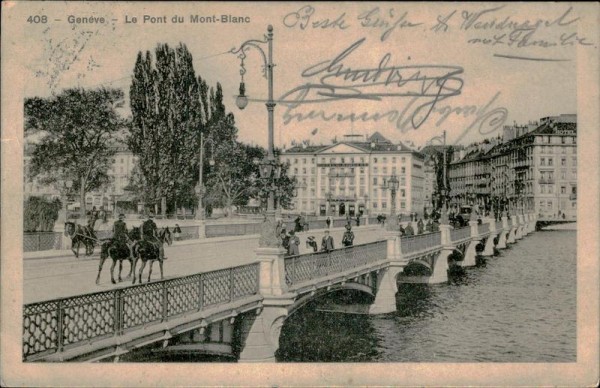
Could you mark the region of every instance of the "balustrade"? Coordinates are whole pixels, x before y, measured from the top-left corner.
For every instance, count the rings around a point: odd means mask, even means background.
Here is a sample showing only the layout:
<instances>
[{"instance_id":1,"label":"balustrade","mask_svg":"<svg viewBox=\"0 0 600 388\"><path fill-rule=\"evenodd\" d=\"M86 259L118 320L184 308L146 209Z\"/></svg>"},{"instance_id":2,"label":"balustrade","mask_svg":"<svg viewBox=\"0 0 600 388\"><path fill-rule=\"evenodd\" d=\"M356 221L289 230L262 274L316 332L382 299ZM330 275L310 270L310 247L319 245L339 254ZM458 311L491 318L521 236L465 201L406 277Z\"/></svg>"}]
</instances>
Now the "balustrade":
<instances>
[{"instance_id":1,"label":"balustrade","mask_svg":"<svg viewBox=\"0 0 600 388\"><path fill-rule=\"evenodd\" d=\"M436 247L441 245L441 232L434 232L430 233L405 237L402 237L401 242L401 251L406 254L426 250L426 249Z\"/></svg>"},{"instance_id":2,"label":"balustrade","mask_svg":"<svg viewBox=\"0 0 600 388\"><path fill-rule=\"evenodd\" d=\"M503 225L502 221L496 221L495 223L496 229L496 231L498 231L502 230L503 226Z\"/></svg>"},{"instance_id":3,"label":"balustrade","mask_svg":"<svg viewBox=\"0 0 600 388\"><path fill-rule=\"evenodd\" d=\"M92 339L96 341L111 336L118 335L141 326L168 320L169 318L192 312L196 312L215 305L232 302L259 293L259 263L230 268L173 279L108 291L23 305L23 359L36 355L48 354L79 345Z\"/></svg>"},{"instance_id":4,"label":"balustrade","mask_svg":"<svg viewBox=\"0 0 600 388\"><path fill-rule=\"evenodd\" d=\"M483 223L478 225L478 234L482 234L487 233L490 231L490 225L487 223Z\"/></svg>"},{"instance_id":5,"label":"balustrade","mask_svg":"<svg viewBox=\"0 0 600 388\"><path fill-rule=\"evenodd\" d=\"M465 239L470 237L471 235L471 229L470 225L465 227L456 229L451 229L450 231L451 241L453 242Z\"/></svg>"},{"instance_id":6,"label":"balustrade","mask_svg":"<svg viewBox=\"0 0 600 388\"><path fill-rule=\"evenodd\" d=\"M359 267L375 262L383 260L387 257L387 241L378 241L334 250L330 252L323 252L300 255L288 257L284 259L286 285L292 289L299 283L321 278L331 274L343 272L347 270Z\"/></svg>"}]
</instances>

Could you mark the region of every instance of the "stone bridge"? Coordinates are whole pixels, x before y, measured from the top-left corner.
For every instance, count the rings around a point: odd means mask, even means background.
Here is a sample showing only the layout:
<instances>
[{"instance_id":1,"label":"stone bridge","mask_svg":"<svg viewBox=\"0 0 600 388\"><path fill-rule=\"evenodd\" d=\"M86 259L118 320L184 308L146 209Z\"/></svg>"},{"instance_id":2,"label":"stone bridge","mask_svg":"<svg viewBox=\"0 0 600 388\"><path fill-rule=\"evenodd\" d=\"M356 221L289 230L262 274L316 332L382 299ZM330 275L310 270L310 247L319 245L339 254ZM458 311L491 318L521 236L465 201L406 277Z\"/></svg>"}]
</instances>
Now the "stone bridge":
<instances>
[{"instance_id":1,"label":"stone bridge","mask_svg":"<svg viewBox=\"0 0 600 388\"><path fill-rule=\"evenodd\" d=\"M440 283L448 281L448 270L454 266L475 266L477 255L493 255L495 249L501 249L535 230L536 220L533 214L506 216L499 221L487 219L480 224L472 220L466 228L454 229L448 225L440 225L440 231L402 238L397 232L385 231L382 240L331 251L285 257L283 250L276 248L260 248L256 250L257 263L101 292L28 304L23 309L23 361L93 361L111 358L115 360L132 351L145 351L153 353L173 352L233 356L242 361L273 361L279 345L279 335L286 318L306 304L327 294L344 290L355 290L371 296L373 302L364 310L370 314L382 314L396 311L397 282L414 283Z\"/></svg>"}]
</instances>

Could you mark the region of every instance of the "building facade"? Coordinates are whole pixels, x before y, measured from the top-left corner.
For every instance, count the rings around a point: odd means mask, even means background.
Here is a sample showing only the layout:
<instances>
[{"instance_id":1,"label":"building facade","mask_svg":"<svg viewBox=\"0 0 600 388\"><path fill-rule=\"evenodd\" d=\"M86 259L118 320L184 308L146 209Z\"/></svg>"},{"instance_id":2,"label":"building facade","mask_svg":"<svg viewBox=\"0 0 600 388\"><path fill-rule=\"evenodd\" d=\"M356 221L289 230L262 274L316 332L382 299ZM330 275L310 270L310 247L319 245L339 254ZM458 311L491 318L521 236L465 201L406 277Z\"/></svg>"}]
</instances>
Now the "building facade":
<instances>
[{"instance_id":1,"label":"building facade","mask_svg":"<svg viewBox=\"0 0 600 388\"><path fill-rule=\"evenodd\" d=\"M392 194L386 182L394 175L400 181L395 200L396 211L400 213L423 212L424 202L424 180L425 176L424 155L411 149L400 143L394 144L377 133L362 141L353 137L332 145L311 146L307 145L296 146L284 152L281 156L282 162L291 164L287 174L297 179L297 194L293 202L293 211L316 215L355 216L359 214L390 214L392 207Z\"/></svg>"},{"instance_id":2,"label":"building facade","mask_svg":"<svg viewBox=\"0 0 600 388\"><path fill-rule=\"evenodd\" d=\"M453 201L459 205L476 205L485 210L533 211L543 219L575 219L577 206L577 124L576 115L562 114L563 115L542 118L539 122L505 128L504 137L485 141L466 149L464 153L448 167Z\"/></svg>"}]
</instances>

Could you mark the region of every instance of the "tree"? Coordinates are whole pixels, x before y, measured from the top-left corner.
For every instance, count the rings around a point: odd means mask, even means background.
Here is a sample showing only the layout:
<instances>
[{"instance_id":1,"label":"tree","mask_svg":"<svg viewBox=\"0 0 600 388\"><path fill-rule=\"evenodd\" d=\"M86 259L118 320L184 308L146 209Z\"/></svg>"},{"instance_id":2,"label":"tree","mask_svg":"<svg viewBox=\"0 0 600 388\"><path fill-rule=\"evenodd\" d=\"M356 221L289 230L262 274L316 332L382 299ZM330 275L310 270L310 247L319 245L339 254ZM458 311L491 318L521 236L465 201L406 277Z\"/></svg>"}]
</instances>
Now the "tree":
<instances>
[{"instance_id":1,"label":"tree","mask_svg":"<svg viewBox=\"0 0 600 388\"><path fill-rule=\"evenodd\" d=\"M229 142L219 143L214 152L214 160L216 162L208 176L208 182L209 190L208 195L210 204L223 206L230 215L233 206L246 204L249 197L256 191L256 182L258 179L258 166L252 163L252 158L249 153L252 148L237 142Z\"/></svg>"},{"instance_id":2,"label":"tree","mask_svg":"<svg viewBox=\"0 0 600 388\"><path fill-rule=\"evenodd\" d=\"M90 90L78 89L67 89L55 96L48 98L29 98L25 100L24 108L25 114L25 135L39 134L39 141L34 145L30 165L30 177L37 177L45 184L58 184L71 179L74 191L79 191L81 216L85 218L85 193L101 188L109 182L108 170L111 165L114 152L111 145L116 133L121 129L123 123L115 111L123 102L123 94L122 90L102 88Z\"/></svg>"},{"instance_id":3,"label":"tree","mask_svg":"<svg viewBox=\"0 0 600 388\"><path fill-rule=\"evenodd\" d=\"M206 94L206 85L197 80L194 72L191 55L185 45L181 44L174 49L165 44L159 44L155 50L155 59L148 50L144 56L140 51L137 57L130 92L130 103L133 116L128 140L128 144L132 152L139 157L139 166L141 174L144 178L144 196L157 207L159 200L163 214L167 211L167 200L172 208L177 206L178 201L188 201L198 174L194 161L198 159L199 133L205 129L206 118L203 113L207 109L202 107L203 93Z\"/></svg>"},{"instance_id":4,"label":"tree","mask_svg":"<svg viewBox=\"0 0 600 388\"><path fill-rule=\"evenodd\" d=\"M43 198L32 196L27 199L24 204L24 209L23 228L25 232L48 231L53 231L61 206L60 200L56 199L52 201L49 201Z\"/></svg>"}]
</instances>

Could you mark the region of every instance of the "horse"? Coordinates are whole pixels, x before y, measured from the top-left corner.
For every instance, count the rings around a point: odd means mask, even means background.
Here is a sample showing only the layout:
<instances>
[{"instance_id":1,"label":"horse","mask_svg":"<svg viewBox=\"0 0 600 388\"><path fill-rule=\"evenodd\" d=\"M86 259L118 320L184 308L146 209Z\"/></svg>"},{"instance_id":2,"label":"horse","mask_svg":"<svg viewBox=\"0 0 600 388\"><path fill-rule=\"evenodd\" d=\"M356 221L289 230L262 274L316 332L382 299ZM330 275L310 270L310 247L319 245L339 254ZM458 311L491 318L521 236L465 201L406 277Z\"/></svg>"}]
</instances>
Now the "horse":
<instances>
[{"instance_id":1,"label":"horse","mask_svg":"<svg viewBox=\"0 0 600 388\"><path fill-rule=\"evenodd\" d=\"M72 241L71 248L77 259L79 256L79 249L81 244L83 243L86 249L86 256L89 256L93 254L96 240L90 237L91 233L88 227L77 224L73 222L69 221L64 223L64 235L70 237Z\"/></svg>"},{"instance_id":2,"label":"horse","mask_svg":"<svg viewBox=\"0 0 600 388\"><path fill-rule=\"evenodd\" d=\"M134 255L133 271L134 272L132 285L136 283L136 277L135 270L137 262L140 258L142 261L141 267L139 271L139 283L142 284L142 274L147 261L150 261L150 265L148 277L148 282L150 282L152 271L153 262L158 259L161 275L161 281L163 278L163 260L160 256L159 251L159 247L155 244L149 241L141 239L138 243ZM166 242L168 245L172 245L172 235L168 228L159 230L158 235L158 240L161 246Z\"/></svg>"},{"instance_id":3,"label":"horse","mask_svg":"<svg viewBox=\"0 0 600 388\"><path fill-rule=\"evenodd\" d=\"M137 244L140 238L139 227L133 227L128 233L128 235L131 245L129 243L131 250L122 244L115 244L115 240L111 239L104 242L101 246L100 260L97 278L96 279L96 284L99 284L100 275L105 261L109 257L111 257L113 261L110 271L111 271L111 280L112 284L116 284L114 277L114 269L117 261L119 261L119 266L118 281L121 282L122 280L121 274L124 260L128 260L130 264L130 271L126 278L130 278L133 272L133 254L130 252L134 252L137 247Z\"/></svg>"}]
</instances>

